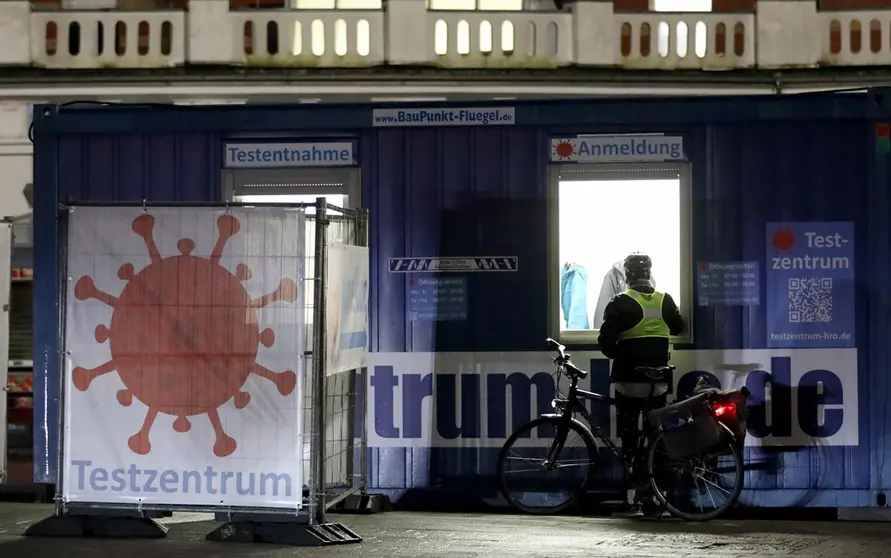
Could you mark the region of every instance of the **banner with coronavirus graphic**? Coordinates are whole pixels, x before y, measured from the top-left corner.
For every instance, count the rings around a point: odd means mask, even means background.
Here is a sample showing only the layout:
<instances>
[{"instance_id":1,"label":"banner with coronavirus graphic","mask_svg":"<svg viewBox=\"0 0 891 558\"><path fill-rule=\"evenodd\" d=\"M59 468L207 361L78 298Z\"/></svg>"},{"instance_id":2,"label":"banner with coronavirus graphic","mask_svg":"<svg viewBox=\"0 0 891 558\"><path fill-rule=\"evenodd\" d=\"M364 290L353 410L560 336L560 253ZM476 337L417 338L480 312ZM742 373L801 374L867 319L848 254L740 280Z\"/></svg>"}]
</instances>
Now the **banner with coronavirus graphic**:
<instances>
[{"instance_id":1,"label":"banner with coronavirus graphic","mask_svg":"<svg viewBox=\"0 0 891 558\"><path fill-rule=\"evenodd\" d=\"M67 291L65 315L66 385L64 404L63 495L70 502L238 507L301 508L304 483L302 405L305 370L304 266L305 213L293 208L179 208L75 207L67 213Z\"/></svg>"}]
</instances>

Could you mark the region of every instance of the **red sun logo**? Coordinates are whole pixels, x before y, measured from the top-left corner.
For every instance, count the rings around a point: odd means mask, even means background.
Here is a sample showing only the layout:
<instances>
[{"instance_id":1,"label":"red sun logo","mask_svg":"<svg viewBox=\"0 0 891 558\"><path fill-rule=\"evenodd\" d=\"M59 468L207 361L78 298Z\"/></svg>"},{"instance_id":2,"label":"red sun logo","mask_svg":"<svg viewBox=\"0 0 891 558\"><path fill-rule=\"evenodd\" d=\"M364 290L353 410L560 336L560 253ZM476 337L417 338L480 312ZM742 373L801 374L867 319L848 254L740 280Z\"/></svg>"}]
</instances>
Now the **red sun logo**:
<instances>
[{"instance_id":1,"label":"red sun logo","mask_svg":"<svg viewBox=\"0 0 891 558\"><path fill-rule=\"evenodd\" d=\"M772 239L773 246L778 250L782 252L788 252L795 246L795 236L792 230L785 227L781 227L774 232Z\"/></svg>"},{"instance_id":2,"label":"red sun logo","mask_svg":"<svg viewBox=\"0 0 891 558\"><path fill-rule=\"evenodd\" d=\"M215 434L214 454L223 458L235 452L237 442L225 433L218 409L232 398L236 408L242 409L251 402L250 394L241 390L250 374L255 374L274 382L282 395L290 395L296 388L297 376L293 371L273 372L256 362L259 346L271 347L276 336L271 329L259 330L258 310L277 300L297 301L297 285L292 279L284 278L274 292L253 299L241 283L251 278L251 270L244 264L238 264L234 274L219 263L227 241L238 232L241 223L231 215L217 218L218 236L210 258L191 256L196 242L185 238L178 241L179 256L162 258L153 237L155 218L147 214L134 219L132 231L142 237L152 262L138 273L129 262L119 269L118 278L129 281L118 297L99 290L90 276L80 277L73 292L78 300L95 299L113 307L110 327L100 324L95 329L95 340L100 343L108 341L112 359L93 369L74 367L72 379L76 390L87 391L94 379L116 370L126 388L117 393L118 402L126 407L131 405L134 397L148 407L142 428L129 438L128 446L136 454L145 455L151 451L149 433L159 413L174 416L173 429L181 434L191 429L190 416L207 414Z\"/></svg>"},{"instance_id":3,"label":"red sun logo","mask_svg":"<svg viewBox=\"0 0 891 558\"><path fill-rule=\"evenodd\" d=\"M564 140L557 143L554 148L554 153L558 158L563 159L567 159L571 157L575 154L575 146L569 141Z\"/></svg>"}]
</instances>

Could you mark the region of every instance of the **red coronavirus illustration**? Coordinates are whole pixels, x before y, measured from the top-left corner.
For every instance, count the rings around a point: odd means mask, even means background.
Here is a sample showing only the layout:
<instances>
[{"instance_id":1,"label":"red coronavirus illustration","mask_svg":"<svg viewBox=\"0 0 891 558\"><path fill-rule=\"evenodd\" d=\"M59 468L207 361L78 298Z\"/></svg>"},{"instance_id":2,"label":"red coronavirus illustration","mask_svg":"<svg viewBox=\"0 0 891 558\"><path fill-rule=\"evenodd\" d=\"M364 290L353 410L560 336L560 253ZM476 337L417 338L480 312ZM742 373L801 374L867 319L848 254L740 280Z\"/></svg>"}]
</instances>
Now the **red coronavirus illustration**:
<instances>
[{"instance_id":1,"label":"red coronavirus illustration","mask_svg":"<svg viewBox=\"0 0 891 558\"><path fill-rule=\"evenodd\" d=\"M281 395L290 395L296 387L297 375L292 371L275 373L256 362L259 346L271 347L276 340L272 329L259 330L258 310L277 300L293 302L297 299L296 282L283 278L275 292L253 299L241 283L251 278L251 270L244 264L237 264L234 275L219 263L228 239L239 232L239 220L226 214L217 219L218 239L209 258L191 256L196 242L185 238L178 241L179 256L162 258L153 236L155 219L146 213L132 222L132 230L143 238L150 256L150 264L137 273L132 264L126 263L118 270L118 278L128 281L119 297L100 291L89 276L80 277L75 286L75 295L78 300L97 299L113 308L110 326L97 325L94 338L100 343L109 342L111 360L93 369L73 368L73 383L78 390L85 391L98 376L117 371L126 388L117 393L120 405L131 406L134 397L148 407L143 426L127 443L136 454L147 454L151 449L149 433L159 413L175 416L174 430L181 433L190 431L189 417L206 413L215 433L214 454L221 457L233 454L237 442L224 432L218 408L234 398L235 408L242 409L250 403L251 395L241 389L251 373L275 382Z\"/></svg>"},{"instance_id":2,"label":"red coronavirus illustration","mask_svg":"<svg viewBox=\"0 0 891 558\"><path fill-rule=\"evenodd\" d=\"M554 152L556 156L562 159L566 159L572 157L575 152L575 147L571 142L567 141L558 142L554 148Z\"/></svg>"},{"instance_id":3,"label":"red coronavirus illustration","mask_svg":"<svg viewBox=\"0 0 891 558\"><path fill-rule=\"evenodd\" d=\"M772 239L773 246L779 251L786 252L792 249L795 244L795 236L793 231L788 228L782 227L774 232Z\"/></svg>"}]
</instances>

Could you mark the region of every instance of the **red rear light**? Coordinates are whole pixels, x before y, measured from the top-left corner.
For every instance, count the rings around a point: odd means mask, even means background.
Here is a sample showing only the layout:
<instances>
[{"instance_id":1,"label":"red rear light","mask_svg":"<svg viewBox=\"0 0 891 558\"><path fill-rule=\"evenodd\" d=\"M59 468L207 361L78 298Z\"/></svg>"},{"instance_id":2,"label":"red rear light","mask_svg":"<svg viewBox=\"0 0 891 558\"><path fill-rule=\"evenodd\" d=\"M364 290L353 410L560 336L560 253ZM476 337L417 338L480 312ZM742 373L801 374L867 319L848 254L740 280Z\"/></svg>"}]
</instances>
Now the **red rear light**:
<instances>
[{"instance_id":1,"label":"red rear light","mask_svg":"<svg viewBox=\"0 0 891 558\"><path fill-rule=\"evenodd\" d=\"M714 412L717 417L731 417L735 415L736 411L736 404L720 403L715 403L713 407Z\"/></svg>"}]
</instances>

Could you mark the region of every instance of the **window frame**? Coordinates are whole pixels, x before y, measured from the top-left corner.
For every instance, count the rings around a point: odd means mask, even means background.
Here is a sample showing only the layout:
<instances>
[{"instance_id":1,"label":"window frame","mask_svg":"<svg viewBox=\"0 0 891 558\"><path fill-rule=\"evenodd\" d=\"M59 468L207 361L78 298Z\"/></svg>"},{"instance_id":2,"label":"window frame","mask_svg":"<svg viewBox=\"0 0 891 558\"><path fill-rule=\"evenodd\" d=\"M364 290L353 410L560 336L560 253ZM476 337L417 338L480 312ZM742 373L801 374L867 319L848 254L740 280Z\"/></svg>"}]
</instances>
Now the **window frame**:
<instances>
[{"instance_id":1,"label":"window frame","mask_svg":"<svg viewBox=\"0 0 891 558\"><path fill-rule=\"evenodd\" d=\"M634 172L634 179L645 180L679 179L680 236L681 270L680 286L684 304L680 309L687 326L683 333L670 339L671 344L691 344L694 338L693 260L692 184L693 170L691 162L644 163L549 164L547 193L548 205L548 258L547 277L548 299L548 333L564 343L596 345L599 329L577 330L566 330L562 328L560 297L560 279L558 271L560 266L559 185L561 181L627 180L630 174Z\"/></svg>"},{"instance_id":2,"label":"window frame","mask_svg":"<svg viewBox=\"0 0 891 558\"><path fill-rule=\"evenodd\" d=\"M358 166L343 166L341 167L294 167L272 168L223 168L222 173L222 198L227 201L232 201L234 196L251 195L343 195L347 196L348 208L352 209L361 207L361 172Z\"/></svg>"}]
</instances>

